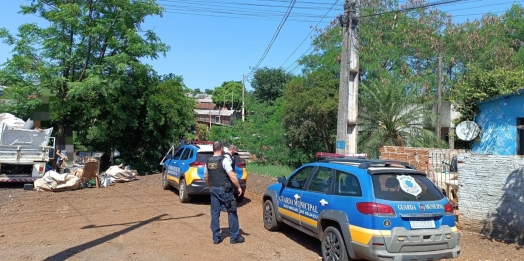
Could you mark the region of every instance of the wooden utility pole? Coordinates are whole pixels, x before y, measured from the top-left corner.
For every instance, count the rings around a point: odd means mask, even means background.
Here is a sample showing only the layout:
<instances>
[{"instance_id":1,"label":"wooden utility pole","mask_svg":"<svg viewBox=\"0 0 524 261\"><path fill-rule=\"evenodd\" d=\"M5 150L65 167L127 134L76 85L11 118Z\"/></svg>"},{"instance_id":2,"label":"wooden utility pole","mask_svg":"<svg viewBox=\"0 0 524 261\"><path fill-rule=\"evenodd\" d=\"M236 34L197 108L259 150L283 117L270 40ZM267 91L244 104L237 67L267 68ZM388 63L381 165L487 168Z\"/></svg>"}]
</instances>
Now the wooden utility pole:
<instances>
[{"instance_id":1,"label":"wooden utility pole","mask_svg":"<svg viewBox=\"0 0 524 261\"><path fill-rule=\"evenodd\" d=\"M360 7L360 0L345 0L344 7L344 14L340 19L341 26L343 27L343 41L341 59L340 81L339 92L339 101L337 125L336 152L344 154L353 153L357 153L357 141L358 99L359 67L359 29Z\"/></svg>"},{"instance_id":2,"label":"wooden utility pole","mask_svg":"<svg viewBox=\"0 0 524 261\"><path fill-rule=\"evenodd\" d=\"M242 121L244 122L245 117L244 114L244 107L245 103L244 105L245 93L245 77L243 74L242 85L242 89L243 87L242 92Z\"/></svg>"},{"instance_id":3,"label":"wooden utility pole","mask_svg":"<svg viewBox=\"0 0 524 261\"><path fill-rule=\"evenodd\" d=\"M439 41L438 52L438 58L437 79L437 97L436 114L435 134L439 140L440 138L441 140L441 117L442 93L442 41Z\"/></svg>"}]
</instances>

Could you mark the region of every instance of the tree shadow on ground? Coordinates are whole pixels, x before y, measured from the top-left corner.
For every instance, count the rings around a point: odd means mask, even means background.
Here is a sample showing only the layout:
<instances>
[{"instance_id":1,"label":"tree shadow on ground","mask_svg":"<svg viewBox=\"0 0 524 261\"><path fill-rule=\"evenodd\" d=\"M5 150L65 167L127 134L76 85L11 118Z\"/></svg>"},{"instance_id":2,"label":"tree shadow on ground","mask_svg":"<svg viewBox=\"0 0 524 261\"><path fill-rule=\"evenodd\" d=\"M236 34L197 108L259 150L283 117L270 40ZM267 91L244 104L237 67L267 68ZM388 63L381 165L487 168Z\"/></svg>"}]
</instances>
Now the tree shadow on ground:
<instances>
[{"instance_id":1,"label":"tree shadow on ground","mask_svg":"<svg viewBox=\"0 0 524 261\"><path fill-rule=\"evenodd\" d=\"M524 245L524 234L523 230L524 226L524 218L522 218L524 213L524 168L513 171L507 178L503 188L504 192L502 197L498 203L498 208L494 211L489 213L481 231L482 234L490 238L501 240L507 243L516 243L520 245Z\"/></svg>"},{"instance_id":2,"label":"tree shadow on ground","mask_svg":"<svg viewBox=\"0 0 524 261\"><path fill-rule=\"evenodd\" d=\"M80 245L69 248L62 251L46 258L45 261L59 261L66 260L81 252L94 247L100 245L116 238L119 236L127 233L153 222L163 220L162 218L169 214L163 214L154 217L147 220L141 221L132 226L126 228L121 230L99 238L85 243ZM185 217L172 218L174 219L191 218L196 216L189 216Z\"/></svg>"}]
</instances>

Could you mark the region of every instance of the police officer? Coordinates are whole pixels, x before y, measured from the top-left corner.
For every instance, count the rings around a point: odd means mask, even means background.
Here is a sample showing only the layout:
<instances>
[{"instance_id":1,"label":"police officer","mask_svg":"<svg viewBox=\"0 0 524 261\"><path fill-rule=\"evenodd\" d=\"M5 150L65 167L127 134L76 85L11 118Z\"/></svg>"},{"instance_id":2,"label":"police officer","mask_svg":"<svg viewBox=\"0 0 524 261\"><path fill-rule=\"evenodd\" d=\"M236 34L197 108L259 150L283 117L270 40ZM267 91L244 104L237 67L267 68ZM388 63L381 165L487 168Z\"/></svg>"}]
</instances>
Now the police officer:
<instances>
[{"instance_id":1,"label":"police officer","mask_svg":"<svg viewBox=\"0 0 524 261\"><path fill-rule=\"evenodd\" d=\"M225 153L224 156L229 158L231 162L231 165L234 172L236 162L235 161L234 152L235 154L237 150L236 145L232 144L230 144L230 146L228 148L228 152Z\"/></svg>"},{"instance_id":2,"label":"police officer","mask_svg":"<svg viewBox=\"0 0 524 261\"><path fill-rule=\"evenodd\" d=\"M237 211L237 203L234 196L235 190L240 196L242 193L242 189L232 168L230 159L223 156L224 150L222 143L217 141L213 143L213 156L207 160L205 171L205 181L210 191L211 201L211 222L210 227L212 232L214 244L219 244L222 240L220 232L220 224L219 220L221 211L227 211L228 215L228 220L230 235L230 244L242 243L246 240L240 235Z\"/></svg>"}]
</instances>

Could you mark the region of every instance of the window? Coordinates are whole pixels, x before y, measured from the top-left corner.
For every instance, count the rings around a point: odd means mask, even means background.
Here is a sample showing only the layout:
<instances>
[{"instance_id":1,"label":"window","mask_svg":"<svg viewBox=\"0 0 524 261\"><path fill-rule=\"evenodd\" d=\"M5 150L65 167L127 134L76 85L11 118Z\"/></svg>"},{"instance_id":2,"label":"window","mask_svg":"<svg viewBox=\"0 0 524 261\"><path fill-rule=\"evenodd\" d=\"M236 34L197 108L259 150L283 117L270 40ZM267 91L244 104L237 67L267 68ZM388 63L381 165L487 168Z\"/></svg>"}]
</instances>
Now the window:
<instances>
[{"instance_id":1,"label":"window","mask_svg":"<svg viewBox=\"0 0 524 261\"><path fill-rule=\"evenodd\" d=\"M442 199L444 196L440 190L425 176L411 173L392 173L390 174L378 174L372 175L372 180L375 198L393 201L433 201ZM414 186L419 185L422 191L418 196L415 196L406 192L400 187L400 183L396 176L405 175L413 178L416 183L410 186ZM407 183L411 181L406 181Z\"/></svg>"},{"instance_id":2,"label":"window","mask_svg":"<svg viewBox=\"0 0 524 261\"><path fill-rule=\"evenodd\" d=\"M362 196L362 191L360 183L358 179L355 175L348 173L344 171L337 170L336 173L335 194L347 196L351 196L360 197Z\"/></svg>"},{"instance_id":3,"label":"window","mask_svg":"<svg viewBox=\"0 0 524 261\"><path fill-rule=\"evenodd\" d=\"M333 171L329 168L323 167L319 167L316 172L313 176L310 183L308 190L322 193L326 193L328 190L331 184Z\"/></svg>"},{"instance_id":4,"label":"window","mask_svg":"<svg viewBox=\"0 0 524 261\"><path fill-rule=\"evenodd\" d=\"M306 166L297 171L289 180L287 184L288 187L302 190L306 181L310 174L313 168L312 166Z\"/></svg>"},{"instance_id":5,"label":"window","mask_svg":"<svg viewBox=\"0 0 524 261\"><path fill-rule=\"evenodd\" d=\"M215 123L220 123L220 116L215 116Z\"/></svg>"},{"instance_id":6,"label":"window","mask_svg":"<svg viewBox=\"0 0 524 261\"><path fill-rule=\"evenodd\" d=\"M199 162L207 162L207 159L213 156L213 152L198 152L197 155L196 161Z\"/></svg>"},{"instance_id":7,"label":"window","mask_svg":"<svg viewBox=\"0 0 524 261\"><path fill-rule=\"evenodd\" d=\"M186 160L190 158L191 158L193 150L188 148L187 148L182 155L181 160Z\"/></svg>"},{"instance_id":8,"label":"window","mask_svg":"<svg viewBox=\"0 0 524 261\"><path fill-rule=\"evenodd\" d=\"M175 154L173 158L173 159L177 160L181 158L180 157L184 149L185 148L180 148Z\"/></svg>"}]
</instances>

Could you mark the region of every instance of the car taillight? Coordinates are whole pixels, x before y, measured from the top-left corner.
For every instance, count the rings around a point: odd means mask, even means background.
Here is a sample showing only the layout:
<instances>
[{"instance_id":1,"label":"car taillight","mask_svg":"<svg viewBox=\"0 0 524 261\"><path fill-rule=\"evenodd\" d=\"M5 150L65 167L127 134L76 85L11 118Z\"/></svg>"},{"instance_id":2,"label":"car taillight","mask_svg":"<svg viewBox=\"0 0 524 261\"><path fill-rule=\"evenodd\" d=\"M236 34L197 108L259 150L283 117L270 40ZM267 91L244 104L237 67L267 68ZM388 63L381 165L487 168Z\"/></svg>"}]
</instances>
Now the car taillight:
<instances>
[{"instance_id":1,"label":"car taillight","mask_svg":"<svg viewBox=\"0 0 524 261\"><path fill-rule=\"evenodd\" d=\"M39 167L38 171L40 174L43 173L44 169L44 165L39 165Z\"/></svg>"},{"instance_id":2,"label":"car taillight","mask_svg":"<svg viewBox=\"0 0 524 261\"><path fill-rule=\"evenodd\" d=\"M196 161L190 164L191 167L201 168L205 167L206 163L204 162L200 162Z\"/></svg>"},{"instance_id":3,"label":"car taillight","mask_svg":"<svg viewBox=\"0 0 524 261\"><path fill-rule=\"evenodd\" d=\"M239 168L245 168L246 166L247 165L243 162L239 163L234 164Z\"/></svg>"},{"instance_id":4,"label":"car taillight","mask_svg":"<svg viewBox=\"0 0 524 261\"><path fill-rule=\"evenodd\" d=\"M454 210L452 204L448 202L449 203L445 204L444 208L446 216L447 215L454 215Z\"/></svg>"},{"instance_id":5,"label":"car taillight","mask_svg":"<svg viewBox=\"0 0 524 261\"><path fill-rule=\"evenodd\" d=\"M368 215L389 216L395 216L395 212L393 208L391 206L383 204L370 202L361 202L356 204L357 208L358 211L364 214Z\"/></svg>"}]
</instances>

